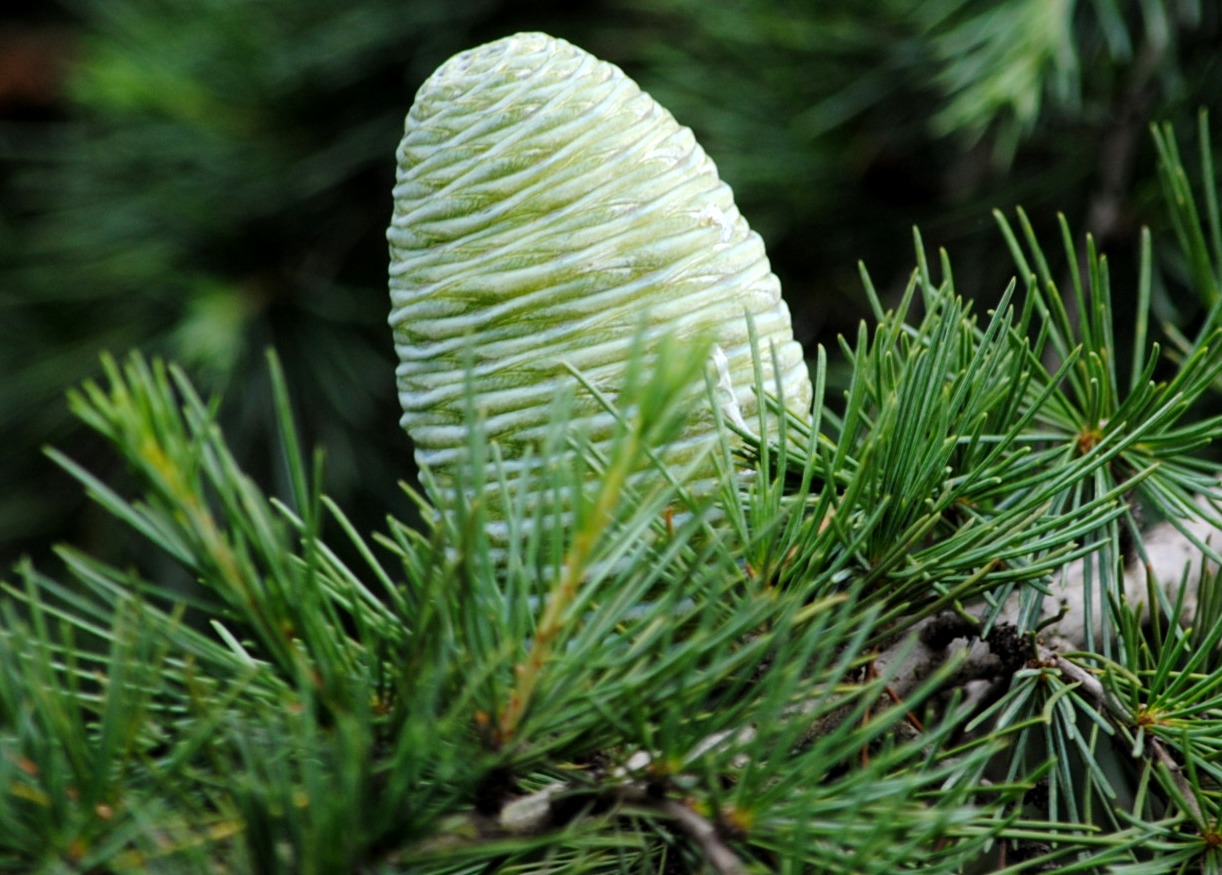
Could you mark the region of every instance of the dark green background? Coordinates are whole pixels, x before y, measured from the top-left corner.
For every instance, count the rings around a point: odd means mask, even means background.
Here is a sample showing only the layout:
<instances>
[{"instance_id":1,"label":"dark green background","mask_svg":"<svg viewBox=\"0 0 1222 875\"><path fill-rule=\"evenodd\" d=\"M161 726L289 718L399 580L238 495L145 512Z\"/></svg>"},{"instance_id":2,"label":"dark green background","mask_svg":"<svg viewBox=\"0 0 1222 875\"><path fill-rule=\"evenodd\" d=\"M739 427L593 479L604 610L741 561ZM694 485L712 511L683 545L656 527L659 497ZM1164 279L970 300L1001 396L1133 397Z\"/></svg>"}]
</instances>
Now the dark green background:
<instances>
[{"instance_id":1,"label":"dark green background","mask_svg":"<svg viewBox=\"0 0 1222 875\"><path fill-rule=\"evenodd\" d=\"M1148 125L1173 121L1185 155L1193 155L1196 110L1222 103L1221 14L1213 3L1106 0L710 2L618 0L582 4L461 0L201 0L66 0L10 6L0 28L0 565L29 554L42 562L51 543L66 537L100 554L121 554L110 523L91 513L75 485L40 453L50 443L102 472L111 464L105 452L72 423L64 391L98 371L98 355L137 347L176 361L202 386L223 396L220 421L247 469L275 492L282 481L264 353L274 346L285 365L307 442L325 447L329 490L366 531L409 506L396 484L415 477L408 440L398 427L384 275L394 149L415 88L450 53L518 30L545 29L620 65L695 133L735 190L740 208L767 243L804 345L829 344L866 314L856 265L862 260L886 295L900 292L912 267L911 228L919 224L927 246L951 251L960 290L988 304L1014 273L989 211L1023 205L1042 229L1053 228L1058 209L1113 256L1116 294L1131 293L1137 229L1145 222L1165 241ZM1191 326L1201 304L1182 289L1178 265L1164 261L1157 280L1156 309L1163 319Z\"/></svg>"}]
</instances>

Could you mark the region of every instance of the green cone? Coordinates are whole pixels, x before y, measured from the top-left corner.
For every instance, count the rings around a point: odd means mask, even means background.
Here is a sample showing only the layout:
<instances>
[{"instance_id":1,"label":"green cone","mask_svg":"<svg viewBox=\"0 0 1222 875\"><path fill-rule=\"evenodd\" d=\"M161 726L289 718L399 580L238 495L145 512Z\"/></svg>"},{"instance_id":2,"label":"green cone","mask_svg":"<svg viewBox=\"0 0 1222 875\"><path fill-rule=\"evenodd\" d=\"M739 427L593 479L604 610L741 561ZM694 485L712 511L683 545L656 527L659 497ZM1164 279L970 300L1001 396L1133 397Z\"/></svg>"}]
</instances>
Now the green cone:
<instances>
[{"instance_id":1,"label":"green cone","mask_svg":"<svg viewBox=\"0 0 1222 875\"><path fill-rule=\"evenodd\" d=\"M469 372L490 440L498 444L511 478L518 475L528 447L542 441L553 400L574 366L611 398L622 385L630 349L646 318L645 345L702 337L720 348L742 414L750 424L757 408L747 316L755 322L767 386L774 385L769 349L778 351L786 406L807 418L813 394L801 347L793 340L790 317L760 240L738 212L732 194L692 135L619 69L566 42L540 33L524 33L474 48L450 59L423 84L408 115L400 147L390 240L391 323L400 364L396 372L404 426L414 442L418 462L432 470L443 490L453 491L458 470L469 461L464 394ZM714 417L701 384L690 424L663 455L677 465L705 450L713 439ZM610 437L611 417L579 389L577 417L596 441ZM695 491L714 481L712 463L688 484Z\"/></svg>"}]
</instances>

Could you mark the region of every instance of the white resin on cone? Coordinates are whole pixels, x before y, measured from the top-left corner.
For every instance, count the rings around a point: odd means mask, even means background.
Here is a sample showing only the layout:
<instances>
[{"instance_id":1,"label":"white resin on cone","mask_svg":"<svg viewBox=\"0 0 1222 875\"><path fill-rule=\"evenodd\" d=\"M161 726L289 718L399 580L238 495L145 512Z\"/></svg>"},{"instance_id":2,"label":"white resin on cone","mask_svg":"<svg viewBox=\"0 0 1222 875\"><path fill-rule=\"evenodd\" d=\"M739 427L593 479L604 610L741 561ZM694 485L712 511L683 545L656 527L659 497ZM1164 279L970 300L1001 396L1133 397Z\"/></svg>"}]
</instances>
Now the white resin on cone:
<instances>
[{"instance_id":1,"label":"white resin on cone","mask_svg":"<svg viewBox=\"0 0 1222 875\"><path fill-rule=\"evenodd\" d=\"M770 350L776 348L787 408L807 418L812 394L807 367L761 241L738 212L730 190L691 134L619 69L560 39L526 32L460 53L441 66L422 86L408 115L400 147L389 242L391 311L403 425L414 442L418 462L431 470L452 501L455 476L469 461L465 391L470 379L479 411L511 477L519 476L528 448L540 445L560 384L575 382L564 363L574 367L613 399L623 382L627 357L645 318L647 348L665 334L675 343L696 335L713 341L724 354L737 401L749 424L757 408L747 314L755 323L768 391L775 385ZM679 466L710 446L715 421L701 384L689 426L662 456ZM596 442L611 436L611 418L580 388L576 416ZM712 462L687 484L695 491L713 488ZM496 482L490 461L485 480Z\"/></svg>"}]
</instances>

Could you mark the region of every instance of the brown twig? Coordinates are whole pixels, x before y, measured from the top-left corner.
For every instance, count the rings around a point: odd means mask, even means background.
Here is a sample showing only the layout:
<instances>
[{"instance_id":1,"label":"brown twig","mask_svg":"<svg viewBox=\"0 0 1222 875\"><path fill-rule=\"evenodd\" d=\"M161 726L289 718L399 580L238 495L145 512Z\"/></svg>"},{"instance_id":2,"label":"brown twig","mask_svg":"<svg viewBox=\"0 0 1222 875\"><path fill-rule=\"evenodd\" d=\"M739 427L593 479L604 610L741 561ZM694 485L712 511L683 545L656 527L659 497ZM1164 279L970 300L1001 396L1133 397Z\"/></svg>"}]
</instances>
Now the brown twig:
<instances>
[{"instance_id":1,"label":"brown twig","mask_svg":"<svg viewBox=\"0 0 1222 875\"><path fill-rule=\"evenodd\" d=\"M665 799L658 806L659 810L669 818L698 847L713 870L720 875L746 875L747 871L740 859L730 848L714 824L678 800Z\"/></svg>"}]
</instances>

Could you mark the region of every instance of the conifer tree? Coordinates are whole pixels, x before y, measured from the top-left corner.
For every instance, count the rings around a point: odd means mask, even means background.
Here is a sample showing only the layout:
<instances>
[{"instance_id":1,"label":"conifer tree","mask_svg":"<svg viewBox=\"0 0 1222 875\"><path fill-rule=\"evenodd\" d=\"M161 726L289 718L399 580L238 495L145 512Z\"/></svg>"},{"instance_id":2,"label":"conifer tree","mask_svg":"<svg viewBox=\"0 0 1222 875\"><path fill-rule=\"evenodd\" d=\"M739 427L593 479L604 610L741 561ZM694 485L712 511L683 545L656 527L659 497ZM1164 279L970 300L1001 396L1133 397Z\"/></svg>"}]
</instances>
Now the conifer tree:
<instances>
[{"instance_id":1,"label":"conifer tree","mask_svg":"<svg viewBox=\"0 0 1222 875\"><path fill-rule=\"evenodd\" d=\"M614 275L607 301L658 282L692 295L705 287L736 304L760 259L723 256L755 241L674 119L663 115L649 158L687 171L646 200L615 112L655 113L614 67L532 36L529 51L561 54L565 75L533 85L513 55L466 81L489 48L455 58L430 101L464 100L464 88L507 88L507 116L480 113L426 131L470 149L412 153L395 194L417 205L395 214L391 251L438 255L391 271L429 301L419 322L396 324L404 363L433 339L456 346L443 387L405 382L409 430L437 429L420 490L406 484L422 520L364 533L322 488L326 460L299 440L294 398L275 354L266 360L287 488L271 495L240 468L218 423L225 400L202 397L182 367L135 351L71 393L71 411L125 462L131 481L113 484L62 452L51 452L97 505L199 582L194 596L169 593L154 576L64 546L62 576L24 562L5 585L0 620L0 868L52 872L923 871L1173 872L1217 868L1222 606L1214 580L1220 468L1205 452L1222 421L1209 410L1222 368L1222 232L1207 115L1199 117L1199 171L1189 174L1169 127L1152 131L1177 259L1206 316L1188 332L1151 316L1156 261L1150 234L1142 237L1133 310L1116 307L1109 259L1069 227L1044 241L1023 211L997 215L997 249L1011 260L1014 279L982 310L957 287L950 253L931 257L916 233L911 278L897 304L886 304L863 266L860 281L872 314L834 350L814 349L809 383L792 377L775 300L757 325L744 313L747 356L741 357L701 310L660 313L657 301L612 340L580 346L543 372L548 340L573 316L557 289ZM525 361L550 382L521 432L495 417L534 388L506 370ZM593 155L608 163L607 187L565 202L564 171ZM540 105L585 106L544 147L526 136ZM496 293L544 342L498 334ZM555 240L620 240L625 243L568 260ZM549 210L533 215L514 185L536 175ZM429 393L449 412L437 421L413 418ZM832 357L850 374L842 392L827 391ZM446 336L438 326L458 316L479 322ZM437 254L453 227L468 245ZM588 76L618 96L592 101ZM544 240L537 223L551 216L560 233ZM480 249L493 230L504 246Z\"/></svg>"}]
</instances>

